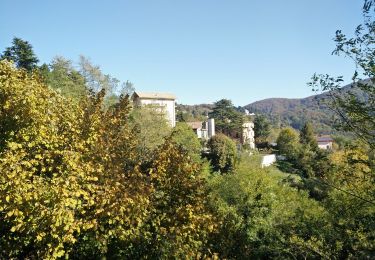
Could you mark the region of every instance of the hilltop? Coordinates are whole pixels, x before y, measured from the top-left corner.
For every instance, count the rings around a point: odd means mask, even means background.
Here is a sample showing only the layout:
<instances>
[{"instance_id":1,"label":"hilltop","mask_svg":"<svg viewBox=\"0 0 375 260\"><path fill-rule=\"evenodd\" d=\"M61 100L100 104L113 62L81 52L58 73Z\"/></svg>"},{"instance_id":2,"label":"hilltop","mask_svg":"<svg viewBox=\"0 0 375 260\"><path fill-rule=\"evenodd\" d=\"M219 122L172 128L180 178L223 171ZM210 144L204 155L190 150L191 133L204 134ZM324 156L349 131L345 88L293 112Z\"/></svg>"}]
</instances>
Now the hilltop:
<instances>
[{"instance_id":1,"label":"hilltop","mask_svg":"<svg viewBox=\"0 0 375 260\"><path fill-rule=\"evenodd\" d=\"M260 113L266 115L275 126L290 126L296 129L300 129L306 121L310 121L314 125L316 133L323 134L331 134L337 131L333 128L334 122L334 113L327 105L331 98L331 92L325 92L320 94L314 95L304 98L299 99L277 98L272 98L266 99L249 104L243 107L253 113ZM341 89L341 93L345 93L349 92L355 94L360 99L364 100L366 98L362 91L357 87L353 86L352 84L348 84Z\"/></svg>"}]
</instances>

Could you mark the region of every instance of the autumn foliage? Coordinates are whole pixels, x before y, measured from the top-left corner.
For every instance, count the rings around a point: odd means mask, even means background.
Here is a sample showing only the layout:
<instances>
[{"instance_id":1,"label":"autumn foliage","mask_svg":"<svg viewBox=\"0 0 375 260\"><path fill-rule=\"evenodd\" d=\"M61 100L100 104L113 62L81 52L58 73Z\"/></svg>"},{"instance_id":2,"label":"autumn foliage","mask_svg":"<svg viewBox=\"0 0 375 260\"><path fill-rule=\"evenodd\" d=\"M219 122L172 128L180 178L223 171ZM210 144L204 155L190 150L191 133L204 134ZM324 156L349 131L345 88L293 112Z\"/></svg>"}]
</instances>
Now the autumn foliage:
<instances>
[{"instance_id":1,"label":"autumn foliage","mask_svg":"<svg viewBox=\"0 0 375 260\"><path fill-rule=\"evenodd\" d=\"M128 96L121 97L119 103L108 109L103 109L104 92L92 93L77 103L65 98L45 85L38 76L15 68L8 61L0 61L0 234L0 258L57 258L62 257L91 258L101 256L120 256L133 255L137 252L145 253L152 242L154 250L150 254L155 256L172 255L199 255L202 251L206 235L214 229L212 218L202 198L205 192L198 165L191 162L179 148L170 143L150 154L151 164L142 167L138 159L135 138L128 123L129 105Z\"/></svg>"}]
</instances>

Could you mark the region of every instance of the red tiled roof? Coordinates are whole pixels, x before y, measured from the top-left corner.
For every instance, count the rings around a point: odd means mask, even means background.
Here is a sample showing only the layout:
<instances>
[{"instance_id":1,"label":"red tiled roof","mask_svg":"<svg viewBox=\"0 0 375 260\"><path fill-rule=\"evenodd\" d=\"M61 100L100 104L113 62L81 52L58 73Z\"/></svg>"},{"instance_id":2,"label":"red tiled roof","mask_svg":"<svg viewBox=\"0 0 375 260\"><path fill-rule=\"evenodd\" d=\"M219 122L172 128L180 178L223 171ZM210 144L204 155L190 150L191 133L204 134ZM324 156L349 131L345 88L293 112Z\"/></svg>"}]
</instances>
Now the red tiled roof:
<instances>
[{"instance_id":1,"label":"red tiled roof","mask_svg":"<svg viewBox=\"0 0 375 260\"><path fill-rule=\"evenodd\" d=\"M185 122L193 129L203 128L202 127L202 122L198 121L194 122Z\"/></svg>"},{"instance_id":2,"label":"red tiled roof","mask_svg":"<svg viewBox=\"0 0 375 260\"><path fill-rule=\"evenodd\" d=\"M317 140L318 144L320 142L333 142L333 139L330 137L318 137Z\"/></svg>"}]
</instances>

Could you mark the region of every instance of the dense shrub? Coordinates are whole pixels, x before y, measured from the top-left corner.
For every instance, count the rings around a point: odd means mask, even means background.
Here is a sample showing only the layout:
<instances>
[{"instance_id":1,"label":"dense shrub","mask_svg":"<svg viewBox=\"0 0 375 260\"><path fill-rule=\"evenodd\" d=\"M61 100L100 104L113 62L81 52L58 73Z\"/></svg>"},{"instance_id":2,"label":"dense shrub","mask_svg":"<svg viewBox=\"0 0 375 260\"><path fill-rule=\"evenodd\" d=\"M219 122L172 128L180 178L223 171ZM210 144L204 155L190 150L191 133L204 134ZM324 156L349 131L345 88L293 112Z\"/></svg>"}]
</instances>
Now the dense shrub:
<instances>
[{"instance_id":1,"label":"dense shrub","mask_svg":"<svg viewBox=\"0 0 375 260\"><path fill-rule=\"evenodd\" d=\"M319 203L309 198L306 192L300 192L286 185L281 185L280 181L285 175L272 168L261 169L259 163L251 157L242 156L240 163L236 169L235 174L215 175L209 182L211 190L210 197L212 206L222 223L219 228L219 233L212 236L211 241L214 251L226 259L266 259L270 258L291 259L321 257L320 252L330 251L324 244L324 228L329 226L327 219L327 213Z\"/></svg>"},{"instance_id":2,"label":"dense shrub","mask_svg":"<svg viewBox=\"0 0 375 260\"><path fill-rule=\"evenodd\" d=\"M223 134L219 134L214 136L209 140L208 144L209 152L209 156L212 166L215 171L219 171L222 173L227 173L231 171L235 168L237 157L237 150L235 142Z\"/></svg>"}]
</instances>

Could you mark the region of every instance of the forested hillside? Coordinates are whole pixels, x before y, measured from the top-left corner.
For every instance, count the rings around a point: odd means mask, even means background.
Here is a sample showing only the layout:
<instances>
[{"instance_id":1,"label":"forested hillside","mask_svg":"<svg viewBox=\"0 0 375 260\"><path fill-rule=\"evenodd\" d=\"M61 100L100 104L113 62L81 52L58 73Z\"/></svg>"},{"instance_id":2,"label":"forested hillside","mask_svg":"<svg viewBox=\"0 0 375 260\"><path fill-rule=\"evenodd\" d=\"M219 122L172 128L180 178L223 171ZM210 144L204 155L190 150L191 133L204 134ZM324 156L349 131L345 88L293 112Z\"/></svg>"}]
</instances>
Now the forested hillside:
<instances>
[{"instance_id":1,"label":"forested hillside","mask_svg":"<svg viewBox=\"0 0 375 260\"><path fill-rule=\"evenodd\" d=\"M176 112L177 120L181 122L182 121L190 122L193 121L201 121L205 119L207 117L208 113L212 111L213 105L211 104L188 105L180 104L176 104Z\"/></svg>"},{"instance_id":2,"label":"forested hillside","mask_svg":"<svg viewBox=\"0 0 375 260\"><path fill-rule=\"evenodd\" d=\"M332 94L338 94L338 92L335 93L331 92L327 92L317 95L315 95L300 99L276 98L272 98L259 101L243 106L251 112L264 114L272 123L274 125L278 127L286 126L290 126L296 129L301 129L305 122L309 121L313 124L316 132L320 134L331 134L337 132L334 127L335 121L335 113L327 106L327 102L330 102ZM364 93L357 88L351 85L347 85L341 89L341 93L352 93L360 99L366 99Z\"/></svg>"}]
</instances>

